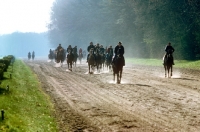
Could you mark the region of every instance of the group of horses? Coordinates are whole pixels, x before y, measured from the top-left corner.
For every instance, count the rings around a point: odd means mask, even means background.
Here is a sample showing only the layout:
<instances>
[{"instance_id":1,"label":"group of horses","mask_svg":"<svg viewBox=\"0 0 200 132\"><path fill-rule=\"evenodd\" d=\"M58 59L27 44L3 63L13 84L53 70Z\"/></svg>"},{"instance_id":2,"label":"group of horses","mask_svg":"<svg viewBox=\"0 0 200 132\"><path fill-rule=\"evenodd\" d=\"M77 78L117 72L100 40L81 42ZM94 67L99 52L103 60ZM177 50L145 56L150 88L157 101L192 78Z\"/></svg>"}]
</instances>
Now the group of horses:
<instances>
[{"instance_id":1,"label":"group of horses","mask_svg":"<svg viewBox=\"0 0 200 132\"><path fill-rule=\"evenodd\" d=\"M113 57L112 53L108 53L106 54L98 52L98 51L94 53L93 49L91 49L88 55L88 56L87 60L89 73L92 74L96 67L97 72L99 72L105 68L110 71L113 71L113 79L115 82L115 75L117 75L117 82L118 84L121 83L122 73L124 64L123 59L122 57L118 56L117 55L113 61ZM62 51L57 51L54 55L53 52L49 54L49 59L56 59L54 60L58 63L62 63L66 60L68 67L69 70L72 71L72 65L76 66L77 59L79 59L81 64L82 57L83 59L83 54L72 53L71 51L68 53L67 54L65 50L60 50ZM166 54L163 59L164 61L165 77L171 78L170 77L172 76L173 62L172 54Z\"/></svg>"},{"instance_id":2,"label":"group of horses","mask_svg":"<svg viewBox=\"0 0 200 132\"><path fill-rule=\"evenodd\" d=\"M87 64L88 62L89 73L94 73L91 70L95 71L94 70L96 66L96 69L99 73L105 66L107 69L108 70L112 70L113 72L113 79L115 82L115 75L117 75L117 82L118 84L121 83L122 73L124 64L123 62L123 58L119 56L115 56L117 57L113 60L113 54L111 52L106 54L106 55L97 51L94 53L93 49L91 49L88 55Z\"/></svg>"},{"instance_id":3,"label":"group of horses","mask_svg":"<svg viewBox=\"0 0 200 132\"><path fill-rule=\"evenodd\" d=\"M115 73L117 76L117 83L120 83L121 81L123 65L123 63L120 58L117 57L114 62L113 60L112 62L113 55L111 52L106 54L98 52L99 51L95 52L91 49L88 55L87 61L88 65L89 74L93 74L95 70L98 72L99 72L105 68L109 71L113 71L113 79L115 82ZM57 63L61 63L61 65L66 60L68 68L68 70L72 71L72 65L76 66L77 59L79 59L81 65L82 58L84 57L82 53L78 54L70 51L68 53L64 50L59 50L61 51L57 51L53 52L53 51L49 53L48 58L51 60L55 59L56 64Z\"/></svg>"},{"instance_id":4,"label":"group of horses","mask_svg":"<svg viewBox=\"0 0 200 132\"><path fill-rule=\"evenodd\" d=\"M33 61L35 57L34 51L31 56L31 53L29 51L28 56L28 60L30 60L32 58Z\"/></svg>"},{"instance_id":5,"label":"group of horses","mask_svg":"<svg viewBox=\"0 0 200 132\"><path fill-rule=\"evenodd\" d=\"M72 51L68 51L68 54L66 50L62 49L58 50L60 51L51 51L48 56L49 59L51 60L55 59L56 64L57 63L60 63L62 67L62 63L66 60L67 61L68 69L71 70L72 70L72 65L76 66L77 60L79 57L80 63L81 63L83 56L82 54L73 53Z\"/></svg>"}]
</instances>

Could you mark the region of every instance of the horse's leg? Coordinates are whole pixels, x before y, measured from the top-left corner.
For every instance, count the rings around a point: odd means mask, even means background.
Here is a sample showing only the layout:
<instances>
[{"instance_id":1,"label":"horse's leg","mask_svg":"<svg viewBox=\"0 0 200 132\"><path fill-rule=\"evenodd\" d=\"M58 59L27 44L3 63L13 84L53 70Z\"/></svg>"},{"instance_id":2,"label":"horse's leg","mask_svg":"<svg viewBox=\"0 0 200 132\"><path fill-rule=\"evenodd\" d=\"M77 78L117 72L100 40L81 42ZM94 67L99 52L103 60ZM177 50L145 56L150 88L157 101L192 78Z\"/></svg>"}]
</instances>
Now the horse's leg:
<instances>
[{"instance_id":1,"label":"horse's leg","mask_svg":"<svg viewBox=\"0 0 200 132\"><path fill-rule=\"evenodd\" d=\"M90 64L88 64L89 70L89 74L90 72Z\"/></svg>"},{"instance_id":2,"label":"horse's leg","mask_svg":"<svg viewBox=\"0 0 200 132\"><path fill-rule=\"evenodd\" d=\"M70 64L70 69L72 72L72 61Z\"/></svg>"},{"instance_id":3,"label":"horse's leg","mask_svg":"<svg viewBox=\"0 0 200 132\"><path fill-rule=\"evenodd\" d=\"M115 73L113 71L113 80L115 83Z\"/></svg>"},{"instance_id":4,"label":"horse's leg","mask_svg":"<svg viewBox=\"0 0 200 132\"><path fill-rule=\"evenodd\" d=\"M118 70L117 77L117 84L121 83L120 82L119 76L119 72Z\"/></svg>"},{"instance_id":5,"label":"horse's leg","mask_svg":"<svg viewBox=\"0 0 200 132\"><path fill-rule=\"evenodd\" d=\"M168 78L170 78L170 67L168 65L167 68Z\"/></svg>"},{"instance_id":6,"label":"horse's leg","mask_svg":"<svg viewBox=\"0 0 200 132\"><path fill-rule=\"evenodd\" d=\"M119 80L121 84L122 73L123 69L123 66L120 71L120 77Z\"/></svg>"},{"instance_id":7,"label":"horse's leg","mask_svg":"<svg viewBox=\"0 0 200 132\"><path fill-rule=\"evenodd\" d=\"M165 79L167 77L166 72L166 66L164 64L165 74Z\"/></svg>"},{"instance_id":8,"label":"horse's leg","mask_svg":"<svg viewBox=\"0 0 200 132\"><path fill-rule=\"evenodd\" d=\"M172 77L173 68L173 64L171 67L171 75Z\"/></svg>"}]
</instances>

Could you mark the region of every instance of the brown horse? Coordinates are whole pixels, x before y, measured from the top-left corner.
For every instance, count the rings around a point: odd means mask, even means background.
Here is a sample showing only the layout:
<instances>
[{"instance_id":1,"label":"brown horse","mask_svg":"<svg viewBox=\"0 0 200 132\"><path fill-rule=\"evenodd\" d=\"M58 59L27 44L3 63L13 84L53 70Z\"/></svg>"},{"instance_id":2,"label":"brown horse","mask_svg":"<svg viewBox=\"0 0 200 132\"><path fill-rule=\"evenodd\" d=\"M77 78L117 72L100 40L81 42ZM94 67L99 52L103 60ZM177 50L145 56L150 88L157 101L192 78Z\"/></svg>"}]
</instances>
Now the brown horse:
<instances>
[{"instance_id":1,"label":"brown horse","mask_svg":"<svg viewBox=\"0 0 200 132\"><path fill-rule=\"evenodd\" d=\"M88 57L88 62L89 72L90 74L94 72L91 72L91 69L94 70L95 62L96 64L95 59L95 55L93 54L93 50L90 50Z\"/></svg>"},{"instance_id":2,"label":"brown horse","mask_svg":"<svg viewBox=\"0 0 200 132\"><path fill-rule=\"evenodd\" d=\"M59 63L61 62L62 64L65 58L65 52L63 48L61 48L58 52L57 50L56 57L56 62Z\"/></svg>"},{"instance_id":3,"label":"brown horse","mask_svg":"<svg viewBox=\"0 0 200 132\"><path fill-rule=\"evenodd\" d=\"M107 70L111 70L111 64L113 55L111 53L107 53L105 59L105 65L107 68Z\"/></svg>"},{"instance_id":4,"label":"brown horse","mask_svg":"<svg viewBox=\"0 0 200 132\"><path fill-rule=\"evenodd\" d=\"M123 57L122 57L118 55L117 55L113 61L112 65L113 71L113 79L115 82L115 74L117 74L117 84L120 84L121 82L122 74L124 63Z\"/></svg>"},{"instance_id":5,"label":"brown horse","mask_svg":"<svg viewBox=\"0 0 200 132\"><path fill-rule=\"evenodd\" d=\"M74 56L72 52L69 52L67 55L67 62L68 68L71 72L72 70L72 66L74 58Z\"/></svg>"},{"instance_id":6,"label":"brown horse","mask_svg":"<svg viewBox=\"0 0 200 132\"><path fill-rule=\"evenodd\" d=\"M165 73L165 77L171 78L173 69L173 59L172 54L166 54L164 57L164 65Z\"/></svg>"},{"instance_id":7,"label":"brown horse","mask_svg":"<svg viewBox=\"0 0 200 132\"><path fill-rule=\"evenodd\" d=\"M97 72L101 72L100 71L102 67L102 65L101 56L98 50L97 49L95 56L96 64Z\"/></svg>"}]
</instances>

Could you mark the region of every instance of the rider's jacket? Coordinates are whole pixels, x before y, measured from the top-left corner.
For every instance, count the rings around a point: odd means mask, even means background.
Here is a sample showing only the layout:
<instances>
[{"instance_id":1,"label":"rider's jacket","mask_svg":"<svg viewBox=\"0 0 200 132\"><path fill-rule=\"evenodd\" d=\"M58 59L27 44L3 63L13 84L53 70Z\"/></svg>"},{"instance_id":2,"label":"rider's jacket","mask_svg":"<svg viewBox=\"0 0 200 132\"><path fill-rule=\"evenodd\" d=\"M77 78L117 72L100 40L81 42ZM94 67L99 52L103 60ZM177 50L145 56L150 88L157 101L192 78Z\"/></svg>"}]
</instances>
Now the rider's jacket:
<instances>
[{"instance_id":1,"label":"rider's jacket","mask_svg":"<svg viewBox=\"0 0 200 132\"><path fill-rule=\"evenodd\" d=\"M96 53L100 51L100 47L98 45L97 47L96 45L95 50Z\"/></svg>"},{"instance_id":2,"label":"rider's jacket","mask_svg":"<svg viewBox=\"0 0 200 132\"><path fill-rule=\"evenodd\" d=\"M99 49L101 54L104 54L105 50L102 46L100 49Z\"/></svg>"},{"instance_id":3,"label":"rider's jacket","mask_svg":"<svg viewBox=\"0 0 200 132\"><path fill-rule=\"evenodd\" d=\"M70 47L67 48L67 53L72 52L73 54L73 49Z\"/></svg>"},{"instance_id":4,"label":"rider's jacket","mask_svg":"<svg viewBox=\"0 0 200 132\"><path fill-rule=\"evenodd\" d=\"M108 48L107 50L107 54L108 53L113 55L113 48Z\"/></svg>"},{"instance_id":5,"label":"rider's jacket","mask_svg":"<svg viewBox=\"0 0 200 132\"><path fill-rule=\"evenodd\" d=\"M124 54L124 48L121 44L121 46L118 45L116 46L114 51L115 55L118 55L123 56Z\"/></svg>"},{"instance_id":6,"label":"rider's jacket","mask_svg":"<svg viewBox=\"0 0 200 132\"><path fill-rule=\"evenodd\" d=\"M91 48L95 49L95 46L93 45L89 45L87 49L88 53L89 52Z\"/></svg>"},{"instance_id":7,"label":"rider's jacket","mask_svg":"<svg viewBox=\"0 0 200 132\"><path fill-rule=\"evenodd\" d=\"M175 51L173 47L168 45L165 47L165 50L167 54L171 54Z\"/></svg>"},{"instance_id":8,"label":"rider's jacket","mask_svg":"<svg viewBox=\"0 0 200 132\"><path fill-rule=\"evenodd\" d=\"M57 51L59 51L62 47L63 46L58 46L56 50Z\"/></svg>"},{"instance_id":9,"label":"rider's jacket","mask_svg":"<svg viewBox=\"0 0 200 132\"><path fill-rule=\"evenodd\" d=\"M73 49L73 53L76 54L77 52L77 48L75 46Z\"/></svg>"}]
</instances>

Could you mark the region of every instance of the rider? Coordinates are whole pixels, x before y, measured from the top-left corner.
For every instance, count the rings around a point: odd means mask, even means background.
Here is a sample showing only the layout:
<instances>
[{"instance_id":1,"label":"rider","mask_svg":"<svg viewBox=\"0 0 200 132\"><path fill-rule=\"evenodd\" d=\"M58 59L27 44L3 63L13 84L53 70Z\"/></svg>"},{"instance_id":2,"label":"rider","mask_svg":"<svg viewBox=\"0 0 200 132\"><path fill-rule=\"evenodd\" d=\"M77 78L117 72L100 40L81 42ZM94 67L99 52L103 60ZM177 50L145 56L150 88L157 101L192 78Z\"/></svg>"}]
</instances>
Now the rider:
<instances>
[{"instance_id":1,"label":"rider","mask_svg":"<svg viewBox=\"0 0 200 132\"><path fill-rule=\"evenodd\" d=\"M87 58L87 63L88 61L89 53L92 48L93 50L93 55L94 53L95 45L94 47L93 42L90 42L90 44L87 48L88 53Z\"/></svg>"},{"instance_id":2,"label":"rider","mask_svg":"<svg viewBox=\"0 0 200 132\"><path fill-rule=\"evenodd\" d=\"M77 47L76 45L73 49L73 52L76 53L77 53Z\"/></svg>"},{"instance_id":3,"label":"rider","mask_svg":"<svg viewBox=\"0 0 200 132\"><path fill-rule=\"evenodd\" d=\"M103 45L100 45L100 50L99 48L100 54L104 54L105 50L103 47Z\"/></svg>"},{"instance_id":4,"label":"rider","mask_svg":"<svg viewBox=\"0 0 200 132\"><path fill-rule=\"evenodd\" d=\"M80 54L82 58L83 57L82 48L80 48L79 51L79 56Z\"/></svg>"},{"instance_id":5,"label":"rider","mask_svg":"<svg viewBox=\"0 0 200 132\"><path fill-rule=\"evenodd\" d=\"M95 53L99 52L100 48L100 46L98 42L95 47Z\"/></svg>"},{"instance_id":6,"label":"rider","mask_svg":"<svg viewBox=\"0 0 200 132\"><path fill-rule=\"evenodd\" d=\"M82 48L79 49L79 54L82 54Z\"/></svg>"},{"instance_id":7,"label":"rider","mask_svg":"<svg viewBox=\"0 0 200 132\"><path fill-rule=\"evenodd\" d=\"M120 57L122 57L123 61L123 66L125 66L125 61L124 56L123 56L125 52L124 53L124 48L121 42L118 42L118 44L115 48L114 51L115 55L113 59L112 64L114 62L117 56Z\"/></svg>"},{"instance_id":8,"label":"rider","mask_svg":"<svg viewBox=\"0 0 200 132\"><path fill-rule=\"evenodd\" d=\"M32 58L31 57L31 52L28 52L28 59Z\"/></svg>"},{"instance_id":9,"label":"rider","mask_svg":"<svg viewBox=\"0 0 200 132\"><path fill-rule=\"evenodd\" d=\"M32 55L32 56L36 54L35 53L33 50Z\"/></svg>"},{"instance_id":10,"label":"rider","mask_svg":"<svg viewBox=\"0 0 200 132\"><path fill-rule=\"evenodd\" d=\"M107 53L112 55L113 57L113 49L111 45L110 45L108 49L107 48Z\"/></svg>"},{"instance_id":11,"label":"rider","mask_svg":"<svg viewBox=\"0 0 200 132\"><path fill-rule=\"evenodd\" d=\"M166 45L165 50L166 54L164 56L165 59L166 55L170 54L171 54L173 62L173 66L174 64L174 60L173 55L172 55L175 50L171 45L170 41L167 46ZM163 64L164 64L164 63L163 62Z\"/></svg>"},{"instance_id":12,"label":"rider","mask_svg":"<svg viewBox=\"0 0 200 132\"><path fill-rule=\"evenodd\" d=\"M60 43L58 47L57 47L56 51L59 51L62 47Z\"/></svg>"},{"instance_id":13,"label":"rider","mask_svg":"<svg viewBox=\"0 0 200 132\"><path fill-rule=\"evenodd\" d=\"M33 60L35 56L35 52L33 50L32 54L32 58Z\"/></svg>"},{"instance_id":14,"label":"rider","mask_svg":"<svg viewBox=\"0 0 200 132\"><path fill-rule=\"evenodd\" d=\"M73 49L73 51L74 57L78 57L77 51L77 47L76 45Z\"/></svg>"},{"instance_id":15,"label":"rider","mask_svg":"<svg viewBox=\"0 0 200 132\"><path fill-rule=\"evenodd\" d=\"M67 49L67 53L72 52L73 54L73 50L70 44Z\"/></svg>"}]
</instances>

